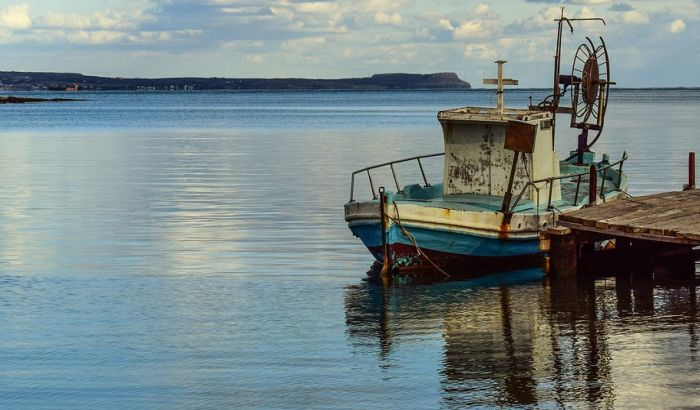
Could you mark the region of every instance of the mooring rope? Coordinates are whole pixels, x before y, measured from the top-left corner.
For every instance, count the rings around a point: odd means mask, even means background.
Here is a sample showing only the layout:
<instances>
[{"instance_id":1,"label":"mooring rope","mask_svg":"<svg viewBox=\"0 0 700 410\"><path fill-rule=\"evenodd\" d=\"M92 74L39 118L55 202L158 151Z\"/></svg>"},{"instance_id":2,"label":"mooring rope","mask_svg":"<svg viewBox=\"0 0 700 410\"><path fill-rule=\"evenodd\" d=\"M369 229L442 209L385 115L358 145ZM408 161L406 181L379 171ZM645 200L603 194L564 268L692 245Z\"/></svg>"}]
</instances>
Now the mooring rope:
<instances>
[{"instance_id":1,"label":"mooring rope","mask_svg":"<svg viewBox=\"0 0 700 410\"><path fill-rule=\"evenodd\" d=\"M628 197L623 199L629 199L634 198L634 196L630 194L626 191L622 189L619 189L617 190L624 194ZM635 201L633 202L638 202L636 201Z\"/></svg>"},{"instance_id":2,"label":"mooring rope","mask_svg":"<svg viewBox=\"0 0 700 410\"><path fill-rule=\"evenodd\" d=\"M393 203L394 208L396 215L396 219L388 215L386 216L395 223L396 223L402 233L412 244L415 248L419 255L425 258L433 267L447 278L451 277L447 272L442 269L430 259L426 253L419 247L415 238L410 232L408 232L401 222L399 213L398 208L395 201Z\"/></svg>"}]
</instances>

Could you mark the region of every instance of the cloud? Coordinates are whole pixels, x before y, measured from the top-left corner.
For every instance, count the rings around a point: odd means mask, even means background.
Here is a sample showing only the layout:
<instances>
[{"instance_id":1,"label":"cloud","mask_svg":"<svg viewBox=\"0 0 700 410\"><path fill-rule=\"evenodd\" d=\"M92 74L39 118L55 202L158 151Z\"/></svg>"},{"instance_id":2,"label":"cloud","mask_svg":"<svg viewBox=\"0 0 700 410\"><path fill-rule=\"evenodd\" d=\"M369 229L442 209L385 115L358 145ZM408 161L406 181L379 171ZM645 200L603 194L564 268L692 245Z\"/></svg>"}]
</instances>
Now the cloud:
<instances>
[{"instance_id":1,"label":"cloud","mask_svg":"<svg viewBox=\"0 0 700 410\"><path fill-rule=\"evenodd\" d=\"M480 21L468 21L463 23L458 27L454 31L454 39L463 39L479 37L484 37L488 34Z\"/></svg>"},{"instance_id":2,"label":"cloud","mask_svg":"<svg viewBox=\"0 0 700 410\"><path fill-rule=\"evenodd\" d=\"M0 26L2 26L12 30L22 30L30 28L32 25L32 21L28 14L29 10L29 5L25 4L18 5L14 5L0 11Z\"/></svg>"},{"instance_id":3,"label":"cloud","mask_svg":"<svg viewBox=\"0 0 700 410\"><path fill-rule=\"evenodd\" d=\"M185 37L196 37L201 35L203 31L188 29L186 30L164 31L140 31L126 36L126 40L127 40L133 43L161 43Z\"/></svg>"},{"instance_id":4,"label":"cloud","mask_svg":"<svg viewBox=\"0 0 700 410\"><path fill-rule=\"evenodd\" d=\"M140 50L130 54L132 57L141 59L142 58L156 58L166 56L168 53L162 51L146 50Z\"/></svg>"},{"instance_id":5,"label":"cloud","mask_svg":"<svg viewBox=\"0 0 700 410\"><path fill-rule=\"evenodd\" d=\"M415 34L416 37L420 39L427 40L434 40L435 36L429 28L425 26L420 26L422 27L417 28Z\"/></svg>"},{"instance_id":6,"label":"cloud","mask_svg":"<svg viewBox=\"0 0 700 410\"><path fill-rule=\"evenodd\" d=\"M463 50L463 57L466 59L473 59L492 60L499 57L497 50L490 44L472 43L465 46Z\"/></svg>"},{"instance_id":7,"label":"cloud","mask_svg":"<svg viewBox=\"0 0 700 410\"><path fill-rule=\"evenodd\" d=\"M358 10L362 10L368 12L385 12L394 11L402 8L405 2L404 1L390 0L364 0L353 9Z\"/></svg>"},{"instance_id":8,"label":"cloud","mask_svg":"<svg viewBox=\"0 0 700 410\"><path fill-rule=\"evenodd\" d=\"M570 0L572 1L567 1L572 4L583 5L599 5L611 3L614 0Z\"/></svg>"},{"instance_id":9,"label":"cloud","mask_svg":"<svg viewBox=\"0 0 700 410\"><path fill-rule=\"evenodd\" d=\"M65 34L66 39L72 43L96 45L101 44L105 44L117 42L126 37L125 33L114 31L108 31L104 30L100 31L87 31L80 30L74 31Z\"/></svg>"},{"instance_id":10,"label":"cloud","mask_svg":"<svg viewBox=\"0 0 700 410\"><path fill-rule=\"evenodd\" d=\"M679 33L685 30L686 26L685 22L681 19L677 19L672 22L668 28L668 32L675 34Z\"/></svg>"},{"instance_id":11,"label":"cloud","mask_svg":"<svg viewBox=\"0 0 700 410\"><path fill-rule=\"evenodd\" d=\"M500 32L501 25L497 17L490 16L490 17L470 19L455 24L447 18L440 18L434 23L438 28L452 33L452 39L461 40L475 38L481 38L495 35ZM489 13L488 7L482 8L481 12Z\"/></svg>"},{"instance_id":12,"label":"cloud","mask_svg":"<svg viewBox=\"0 0 700 410\"><path fill-rule=\"evenodd\" d=\"M304 49L312 47L317 47L326 44L326 37L307 37L287 41L283 42L281 46L285 49L292 50Z\"/></svg>"},{"instance_id":13,"label":"cloud","mask_svg":"<svg viewBox=\"0 0 700 410\"><path fill-rule=\"evenodd\" d=\"M249 55L246 55L245 58L248 62L255 64L261 64L265 62L265 58L263 55L259 54L253 54Z\"/></svg>"},{"instance_id":14,"label":"cloud","mask_svg":"<svg viewBox=\"0 0 700 410\"><path fill-rule=\"evenodd\" d=\"M93 30L97 29L104 30L120 30L135 29L142 22L147 19L141 10L135 10L136 11L118 13L110 12L96 12L90 15L74 13L66 14L52 13L38 19L36 24L44 28L72 29L81 30Z\"/></svg>"},{"instance_id":15,"label":"cloud","mask_svg":"<svg viewBox=\"0 0 700 410\"><path fill-rule=\"evenodd\" d=\"M75 0L0 0L0 43L5 44L9 65L18 68L75 66L75 71L104 67L111 73L123 75L156 75L160 72L213 76L305 76L326 77L351 76L399 70L418 72L470 70L465 77L477 75L482 66L493 70L492 61L499 58L509 60L508 73L530 85L542 85L544 80L530 67L540 65L550 67L560 6L567 5L566 15L570 17L605 17L609 24L606 28L597 22L576 22L573 36L566 30L564 58L587 35L603 33L616 47L612 51L616 71L631 76L636 68L629 60L637 50L649 47L643 54L676 53L684 57L697 55L693 36L684 35L700 17L700 0L678 0L672 3L643 0L528 0L513 0L512 6L485 0L464 3L453 0L105 0L98 1ZM153 56L151 66L143 63L145 56Z\"/></svg>"},{"instance_id":16,"label":"cloud","mask_svg":"<svg viewBox=\"0 0 700 410\"><path fill-rule=\"evenodd\" d=\"M649 17L639 11L635 10L624 12L623 17L623 22L630 24L648 24L650 21Z\"/></svg>"},{"instance_id":17,"label":"cloud","mask_svg":"<svg viewBox=\"0 0 700 410\"><path fill-rule=\"evenodd\" d=\"M561 18L561 9L558 7L548 7L548 8L537 13L530 19L520 22L519 26L519 30L525 30L525 28L531 25L538 28L549 28L553 27L554 20Z\"/></svg>"},{"instance_id":18,"label":"cloud","mask_svg":"<svg viewBox=\"0 0 700 410\"><path fill-rule=\"evenodd\" d=\"M198 30L152 31L144 31L128 32L109 30L74 30L40 29L35 31L31 34L30 38L38 42L55 44L56 43L66 43L96 46L114 44L145 44L149 43L160 44L180 38L185 37L193 37L201 34Z\"/></svg>"},{"instance_id":19,"label":"cloud","mask_svg":"<svg viewBox=\"0 0 700 410\"><path fill-rule=\"evenodd\" d=\"M438 23L438 26L446 30L450 31L454 31L455 29L454 27L448 19L440 19Z\"/></svg>"},{"instance_id":20,"label":"cloud","mask_svg":"<svg viewBox=\"0 0 700 410\"><path fill-rule=\"evenodd\" d=\"M477 15L484 15L489 13L490 9L489 5L485 3L479 3L474 9L474 13Z\"/></svg>"},{"instance_id":21,"label":"cloud","mask_svg":"<svg viewBox=\"0 0 700 410\"><path fill-rule=\"evenodd\" d=\"M304 13L320 13L325 14L334 12L339 9L339 5L334 2L304 2L302 3L293 3L293 6L296 11Z\"/></svg>"},{"instance_id":22,"label":"cloud","mask_svg":"<svg viewBox=\"0 0 700 410\"><path fill-rule=\"evenodd\" d=\"M626 3L617 3L612 5L609 9L611 11L623 12L628 11L634 10L634 8L630 5Z\"/></svg>"},{"instance_id":23,"label":"cloud","mask_svg":"<svg viewBox=\"0 0 700 410\"><path fill-rule=\"evenodd\" d=\"M374 16L374 22L379 24L390 25L399 25L403 19L399 13L391 13L377 12Z\"/></svg>"},{"instance_id":24,"label":"cloud","mask_svg":"<svg viewBox=\"0 0 700 410\"><path fill-rule=\"evenodd\" d=\"M596 5L607 4L612 2L615 0L526 0L527 2L532 3L537 3L560 4L564 4L585 5Z\"/></svg>"},{"instance_id":25,"label":"cloud","mask_svg":"<svg viewBox=\"0 0 700 410\"><path fill-rule=\"evenodd\" d=\"M287 8L281 7L270 7L270 12L275 16L280 17L286 20L290 20L294 19L295 15L295 13L291 10Z\"/></svg>"},{"instance_id":26,"label":"cloud","mask_svg":"<svg viewBox=\"0 0 700 410\"><path fill-rule=\"evenodd\" d=\"M253 6L242 6L240 7L224 7L219 10L224 13L243 15L252 15L261 14L262 8Z\"/></svg>"}]
</instances>

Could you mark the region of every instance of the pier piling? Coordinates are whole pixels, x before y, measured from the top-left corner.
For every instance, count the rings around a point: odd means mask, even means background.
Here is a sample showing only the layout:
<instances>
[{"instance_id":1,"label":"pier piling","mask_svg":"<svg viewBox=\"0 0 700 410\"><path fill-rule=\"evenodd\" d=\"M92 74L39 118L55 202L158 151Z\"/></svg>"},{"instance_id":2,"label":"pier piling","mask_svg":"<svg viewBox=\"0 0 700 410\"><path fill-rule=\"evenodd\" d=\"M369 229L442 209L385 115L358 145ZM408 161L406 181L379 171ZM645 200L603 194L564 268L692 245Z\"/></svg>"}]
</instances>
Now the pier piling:
<instances>
[{"instance_id":1,"label":"pier piling","mask_svg":"<svg viewBox=\"0 0 700 410\"><path fill-rule=\"evenodd\" d=\"M688 171L688 184L684 186L684 190L693 190L696 188L695 175L695 163L696 161L695 156L695 152L689 152Z\"/></svg>"}]
</instances>

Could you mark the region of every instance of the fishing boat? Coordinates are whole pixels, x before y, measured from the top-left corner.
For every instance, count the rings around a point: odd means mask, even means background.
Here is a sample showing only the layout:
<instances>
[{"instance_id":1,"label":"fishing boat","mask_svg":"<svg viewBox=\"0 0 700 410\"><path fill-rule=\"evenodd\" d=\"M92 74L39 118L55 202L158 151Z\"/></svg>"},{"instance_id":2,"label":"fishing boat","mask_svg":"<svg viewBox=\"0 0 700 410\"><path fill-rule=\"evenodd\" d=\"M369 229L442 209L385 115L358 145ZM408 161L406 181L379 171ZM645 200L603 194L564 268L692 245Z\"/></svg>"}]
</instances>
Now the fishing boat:
<instances>
[{"instance_id":1,"label":"fishing boat","mask_svg":"<svg viewBox=\"0 0 700 410\"><path fill-rule=\"evenodd\" d=\"M591 148L602 134L611 81L608 53L602 36L595 42L589 38L576 49L570 74L561 74L562 29L565 23L573 31L573 22L585 20L605 22L599 18L576 19L564 17L563 9L558 25L552 94L539 103L521 108L504 108L504 85L517 85L517 80L503 78L504 61L498 61L498 78L485 80L485 84L497 84L497 107L464 107L437 112L437 118L442 128L444 152L390 161L352 172L350 199L345 205L345 218L353 234L360 239L375 258L382 274L427 270L449 276L476 276L484 273L532 266L542 262L538 233L556 224L558 215L600 202L608 202L627 195L628 178L622 169L627 155L612 163L605 153L599 161ZM569 126L578 130L578 145L563 157L554 149L558 114L570 116ZM400 187L395 170L396 164L415 163L423 177L416 183ZM435 157L443 157L442 183L429 184L423 162ZM375 188L372 174L382 169L391 174L396 190ZM356 200L355 182L362 173L368 176L371 198ZM569 92L570 105L559 104Z\"/></svg>"}]
</instances>

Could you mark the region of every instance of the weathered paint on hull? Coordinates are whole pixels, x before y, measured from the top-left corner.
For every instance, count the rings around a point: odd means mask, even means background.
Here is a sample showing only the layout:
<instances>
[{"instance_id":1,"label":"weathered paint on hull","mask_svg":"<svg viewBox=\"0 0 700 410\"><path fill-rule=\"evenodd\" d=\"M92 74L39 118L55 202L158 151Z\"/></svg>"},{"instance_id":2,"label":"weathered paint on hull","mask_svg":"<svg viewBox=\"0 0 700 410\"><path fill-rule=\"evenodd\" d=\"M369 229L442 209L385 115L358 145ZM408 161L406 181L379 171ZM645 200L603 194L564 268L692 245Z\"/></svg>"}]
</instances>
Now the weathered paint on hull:
<instances>
[{"instance_id":1,"label":"weathered paint on hull","mask_svg":"<svg viewBox=\"0 0 700 410\"><path fill-rule=\"evenodd\" d=\"M501 239L451 231L407 226L407 230L415 239L421 250L428 258L421 256L411 241L401 231L398 226L392 224L386 235L392 269L397 270L419 268L434 269L433 263L452 275L471 277L490 272L536 266L541 262L542 255L539 249L539 243L536 236L526 239ZM349 224L354 236L359 237L375 258L382 263L384 257L381 239L381 229L378 221L366 221L362 223Z\"/></svg>"},{"instance_id":2,"label":"weathered paint on hull","mask_svg":"<svg viewBox=\"0 0 700 410\"><path fill-rule=\"evenodd\" d=\"M524 255L492 257L454 254L420 248L428 257L429 261L422 256L417 254L415 247L402 244L393 244L389 246L393 261L392 270L398 272L415 270L436 271L433 263L452 276L463 278L477 277L484 274L531 267L540 266L542 262L542 253ZM369 249L375 256L381 256L382 248Z\"/></svg>"}]
</instances>

